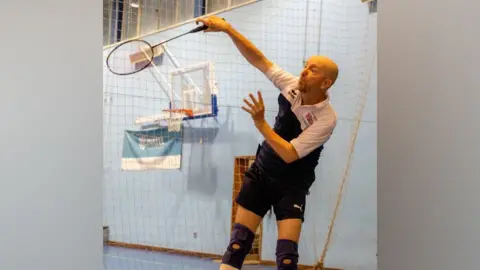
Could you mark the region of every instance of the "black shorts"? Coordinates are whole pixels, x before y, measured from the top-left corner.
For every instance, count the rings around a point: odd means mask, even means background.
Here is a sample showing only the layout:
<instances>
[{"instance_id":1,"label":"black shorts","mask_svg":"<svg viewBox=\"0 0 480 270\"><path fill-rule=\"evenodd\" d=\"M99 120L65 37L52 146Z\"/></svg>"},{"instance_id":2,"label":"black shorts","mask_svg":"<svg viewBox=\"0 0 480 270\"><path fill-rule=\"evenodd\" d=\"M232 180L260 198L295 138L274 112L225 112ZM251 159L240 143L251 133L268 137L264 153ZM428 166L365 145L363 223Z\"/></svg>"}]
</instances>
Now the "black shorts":
<instances>
[{"instance_id":1,"label":"black shorts","mask_svg":"<svg viewBox=\"0 0 480 270\"><path fill-rule=\"evenodd\" d=\"M307 192L288 184L284 181L277 180L270 178L265 175L253 164L245 173L241 189L236 199L236 201L239 205L248 210L263 218L272 207L277 220L278 221L288 219L300 219L304 222L304 216Z\"/></svg>"}]
</instances>

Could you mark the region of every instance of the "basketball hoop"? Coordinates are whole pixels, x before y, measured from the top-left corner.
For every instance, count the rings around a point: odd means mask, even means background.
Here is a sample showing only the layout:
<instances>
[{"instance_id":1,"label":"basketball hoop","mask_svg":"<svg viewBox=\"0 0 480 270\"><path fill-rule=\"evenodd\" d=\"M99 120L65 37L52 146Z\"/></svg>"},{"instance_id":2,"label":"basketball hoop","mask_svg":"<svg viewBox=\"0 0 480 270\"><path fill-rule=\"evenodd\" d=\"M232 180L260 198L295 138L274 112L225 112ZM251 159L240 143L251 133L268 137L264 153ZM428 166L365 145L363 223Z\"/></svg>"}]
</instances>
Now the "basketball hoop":
<instances>
[{"instance_id":1,"label":"basketball hoop","mask_svg":"<svg viewBox=\"0 0 480 270\"><path fill-rule=\"evenodd\" d=\"M182 122L184 118L185 117L193 117L193 112L192 110L184 109L164 109L166 110L162 110L169 115L169 117L165 119L167 123L168 131L171 132L181 132Z\"/></svg>"},{"instance_id":2,"label":"basketball hoop","mask_svg":"<svg viewBox=\"0 0 480 270\"><path fill-rule=\"evenodd\" d=\"M181 130L183 118L175 118L171 117L173 118L167 118L166 120L167 122L168 132L180 132Z\"/></svg>"}]
</instances>

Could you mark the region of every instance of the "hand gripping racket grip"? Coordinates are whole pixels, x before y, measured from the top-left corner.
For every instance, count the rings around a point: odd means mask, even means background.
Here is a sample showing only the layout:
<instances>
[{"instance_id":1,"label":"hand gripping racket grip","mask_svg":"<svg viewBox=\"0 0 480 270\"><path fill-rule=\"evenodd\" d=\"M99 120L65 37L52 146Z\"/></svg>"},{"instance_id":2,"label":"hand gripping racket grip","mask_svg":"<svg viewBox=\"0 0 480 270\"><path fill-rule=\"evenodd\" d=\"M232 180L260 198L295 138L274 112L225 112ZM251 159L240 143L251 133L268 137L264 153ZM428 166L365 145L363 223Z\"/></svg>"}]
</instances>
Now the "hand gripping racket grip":
<instances>
[{"instance_id":1,"label":"hand gripping racket grip","mask_svg":"<svg viewBox=\"0 0 480 270\"><path fill-rule=\"evenodd\" d=\"M191 30L189 33L194 33L206 30L207 28L208 30L208 26L207 25L203 25ZM225 20L223 17L222 19L225 21Z\"/></svg>"}]
</instances>

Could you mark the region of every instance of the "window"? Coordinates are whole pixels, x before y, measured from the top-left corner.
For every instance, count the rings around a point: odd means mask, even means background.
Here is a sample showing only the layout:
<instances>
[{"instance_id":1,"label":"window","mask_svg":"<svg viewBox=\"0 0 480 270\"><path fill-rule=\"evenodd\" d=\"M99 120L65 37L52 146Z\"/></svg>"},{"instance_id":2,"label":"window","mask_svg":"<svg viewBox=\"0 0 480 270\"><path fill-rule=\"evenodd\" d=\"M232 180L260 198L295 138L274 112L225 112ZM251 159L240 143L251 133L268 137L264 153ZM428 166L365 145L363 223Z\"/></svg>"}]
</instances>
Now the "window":
<instances>
[{"instance_id":1,"label":"window","mask_svg":"<svg viewBox=\"0 0 480 270\"><path fill-rule=\"evenodd\" d=\"M207 0L206 3L206 11L207 13L211 13L221 9L227 8L229 3L228 4L229 0Z\"/></svg>"},{"instance_id":2,"label":"window","mask_svg":"<svg viewBox=\"0 0 480 270\"><path fill-rule=\"evenodd\" d=\"M104 20L103 25L104 45L108 45L123 40L150 33L160 29L184 22L194 18L220 10L251 1L252 0L104 0L103 12Z\"/></svg>"},{"instance_id":3,"label":"window","mask_svg":"<svg viewBox=\"0 0 480 270\"><path fill-rule=\"evenodd\" d=\"M374 0L368 3L369 5L369 12L372 13L376 13L377 11L377 0Z\"/></svg>"},{"instance_id":4,"label":"window","mask_svg":"<svg viewBox=\"0 0 480 270\"><path fill-rule=\"evenodd\" d=\"M194 16L197 17L204 15L206 12L206 8L205 1L207 0L195 0L195 3Z\"/></svg>"},{"instance_id":5,"label":"window","mask_svg":"<svg viewBox=\"0 0 480 270\"><path fill-rule=\"evenodd\" d=\"M139 18L141 18L139 11L139 2L142 0L123 0L122 20L122 39L128 39L137 36L138 31L140 26Z\"/></svg>"},{"instance_id":6,"label":"window","mask_svg":"<svg viewBox=\"0 0 480 270\"><path fill-rule=\"evenodd\" d=\"M103 43L104 45L109 44L110 39L111 27L110 23L112 20L111 16L112 14L112 1L110 0L103 0Z\"/></svg>"}]
</instances>

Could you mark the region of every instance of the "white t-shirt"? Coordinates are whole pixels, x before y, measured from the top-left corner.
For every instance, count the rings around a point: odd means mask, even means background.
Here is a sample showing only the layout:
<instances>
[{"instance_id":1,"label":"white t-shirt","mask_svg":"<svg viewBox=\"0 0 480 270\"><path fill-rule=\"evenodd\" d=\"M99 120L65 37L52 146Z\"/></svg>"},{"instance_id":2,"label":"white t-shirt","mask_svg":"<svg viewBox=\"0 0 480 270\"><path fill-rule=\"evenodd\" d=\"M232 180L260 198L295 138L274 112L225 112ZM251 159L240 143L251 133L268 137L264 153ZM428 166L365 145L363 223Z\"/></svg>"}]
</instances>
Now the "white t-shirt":
<instances>
[{"instance_id":1,"label":"white t-shirt","mask_svg":"<svg viewBox=\"0 0 480 270\"><path fill-rule=\"evenodd\" d=\"M317 148L323 145L328 141L332 134L337 122L337 116L330 102L330 98L327 93L327 99L320 103L313 105L302 105L301 93L298 89L299 82L299 78L285 71L276 65L273 65L265 74L270 81L280 90L282 95L287 99L291 106L290 110L294 113L301 125L302 132L295 138L290 141L301 159Z\"/></svg>"}]
</instances>

